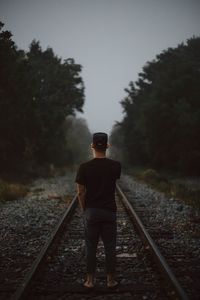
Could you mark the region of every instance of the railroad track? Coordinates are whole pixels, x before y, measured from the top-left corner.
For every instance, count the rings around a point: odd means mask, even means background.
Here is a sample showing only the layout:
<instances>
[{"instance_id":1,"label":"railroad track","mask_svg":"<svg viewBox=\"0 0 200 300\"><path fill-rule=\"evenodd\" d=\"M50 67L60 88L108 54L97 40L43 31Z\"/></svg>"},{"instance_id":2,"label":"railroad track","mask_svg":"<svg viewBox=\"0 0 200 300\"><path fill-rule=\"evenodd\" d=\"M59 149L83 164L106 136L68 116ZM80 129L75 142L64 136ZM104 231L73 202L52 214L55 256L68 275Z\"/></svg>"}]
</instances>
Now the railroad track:
<instances>
[{"instance_id":1,"label":"railroad track","mask_svg":"<svg viewBox=\"0 0 200 300\"><path fill-rule=\"evenodd\" d=\"M101 241L99 245L97 254L98 260L96 275L97 279L95 289L87 295L82 285L85 276L84 237L82 215L78 205L77 197L74 197L70 205L52 234L48 241L42 249L22 283L13 296L11 300L34 299L115 299L167 299L189 299L170 269L168 265L146 230L121 189L117 185L117 212L118 226L117 251L117 279L121 284L116 290L109 290L106 286L104 267L104 256L103 245Z\"/></svg>"},{"instance_id":2,"label":"railroad track","mask_svg":"<svg viewBox=\"0 0 200 300\"><path fill-rule=\"evenodd\" d=\"M129 189L124 181L119 181L128 196L135 210L140 217L144 225L160 250L179 282L190 299L195 300L200 300L200 290L199 281L200 275L199 244L199 231L194 232L194 234L189 230L192 226L196 225L192 219L187 222L189 223L183 222L188 225L185 231L180 229L181 223L179 223L180 219L168 223L159 216L159 210L155 210L155 203L159 208L159 201L144 201L138 193L134 193L133 189ZM164 210L167 206L166 202L166 206L163 206ZM166 211L166 216L170 213ZM185 218L183 214L181 218ZM198 232L197 237L195 234Z\"/></svg>"}]
</instances>

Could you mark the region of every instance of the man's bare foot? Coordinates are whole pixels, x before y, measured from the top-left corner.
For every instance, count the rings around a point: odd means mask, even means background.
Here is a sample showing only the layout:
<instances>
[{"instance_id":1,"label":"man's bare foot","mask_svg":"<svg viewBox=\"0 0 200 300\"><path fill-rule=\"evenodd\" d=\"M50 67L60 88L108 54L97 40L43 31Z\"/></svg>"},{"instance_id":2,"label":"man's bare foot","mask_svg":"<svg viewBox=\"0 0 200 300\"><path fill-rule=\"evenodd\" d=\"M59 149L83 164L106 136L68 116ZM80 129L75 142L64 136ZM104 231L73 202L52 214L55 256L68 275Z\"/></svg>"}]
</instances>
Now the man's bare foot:
<instances>
[{"instance_id":1,"label":"man's bare foot","mask_svg":"<svg viewBox=\"0 0 200 300\"><path fill-rule=\"evenodd\" d=\"M114 278L114 276L115 278L114 273L107 273L107 287L109 288L113 288L118 286L119 284Z\"/></svg>"},{"instance_id":2,"label":"man's bare foot","mask_svg":"<svg viewBox=\"0 0 200 300\"><path fill-rule=\"evenodd\" d=\"M84 284L84 287L89 288L94 288L94 284L92 282L88 281L87 280Z\"/></svg>"},{"instance_id":3,"label":"man's bare foot","mask_svg":"<svg viewBox=\"0 0 200 300\"><path fill-rule=\"evenodd\" d=\"M94 287L95 279L95 275L92 273L87 273L86 278L86 280L84 284L84 287L89 288L93 288Z\"/></svg>"},{"instance_id":4,"label":"man's bare foot","mask_svg":"<svg viewBox=\"0 0 200 300\"><path fill-rule=\"evenodd\" d=\"M120 284L116 281L114 280L110 280L108 281L107 282L107 287L109 288L113 288L118 286Z\"/></svg>"}]
</instances>

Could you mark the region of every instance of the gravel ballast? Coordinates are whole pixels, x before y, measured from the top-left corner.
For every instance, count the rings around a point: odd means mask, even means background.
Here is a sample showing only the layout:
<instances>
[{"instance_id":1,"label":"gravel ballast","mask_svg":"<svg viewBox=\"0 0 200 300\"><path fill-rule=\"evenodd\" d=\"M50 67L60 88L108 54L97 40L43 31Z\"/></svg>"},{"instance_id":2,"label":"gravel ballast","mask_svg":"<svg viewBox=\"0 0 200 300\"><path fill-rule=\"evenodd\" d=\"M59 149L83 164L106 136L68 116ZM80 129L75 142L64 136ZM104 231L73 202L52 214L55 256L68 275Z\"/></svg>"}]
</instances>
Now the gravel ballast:
<instances>
[{"instance_id":1,"label":"gravel ballast","mask_svg":"<svg viewBox=\"0 0 200 300\"><path fill-rule=\"evenodd\" d=\"M192 299L199 299L200 290L198 281L200 277L200 213L197 209L185 204L182 200L166 197L164 194L153 189L146 184L137 181L132 177L127 175L123 175L119 183L128 198L131 202L141 218L144 224L161 250L161 252L167 260L172 269L190 297Z\"/></svg>"},{"instance_id":2,"label":"gravel ballast","mask_svg":"<svg viewBox=\"0 0 200 300\"><path fill-rule=\"evenodd\" d=\"M59 176L45 179L41 178L34 181L30 185L30 191L25 198L12 201L0 202L0 299L8 299L14 292L34 260L47 239L51 231L62 215L75 194L75 186L74 182L75 176L74 172L69 172L64 176ZM136 206L145 211L145 217L144 222L151 232L151 228L157 228L158 231L165 231L171 235L170 242L162 236L158 237L156 241L162 249L164 256L173 250L175 254L177 250L177 264L183 264L183 258L189 253L188 259L193 261L192 268L193 273L196 274L196 281L200 276L200 215L198 211L185 204L179 200L172 198L168 198L163 194L154 190L145 184L139 182L127 175L123 175L119 183L130 201ZM183 283L190 295L196 296L196 286L193 278L189 276L188 278L183 279Z\"/></svg>"},{"instance_id":3,"label":"gravel ballast","mask_svg":"<svg viewBox=\"0 0 200 300\"><path fill-rule=\"evenodd\" d=\"M41 249L55 225L63 214L75 194L74 173L69 171L68 174L64 176L60 176L44 179L40 178L32 182L29 187L30 191L25 198L12 201L2 202L0 204L0 274L0 299L9 299L9 296L14 292Z\"/></svg>"}]
</instances>

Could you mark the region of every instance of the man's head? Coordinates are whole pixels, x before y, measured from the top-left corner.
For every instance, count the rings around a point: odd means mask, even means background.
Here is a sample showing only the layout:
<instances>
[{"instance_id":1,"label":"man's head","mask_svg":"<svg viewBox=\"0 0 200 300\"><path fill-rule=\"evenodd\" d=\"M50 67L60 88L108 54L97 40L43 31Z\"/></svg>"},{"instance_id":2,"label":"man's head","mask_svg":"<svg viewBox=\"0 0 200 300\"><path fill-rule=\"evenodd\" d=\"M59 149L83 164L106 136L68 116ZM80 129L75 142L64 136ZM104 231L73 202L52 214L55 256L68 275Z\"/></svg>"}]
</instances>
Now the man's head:
<instances>
[{"instance_id":1,"label":"man's head","mask_svg":"<svg viewBox=\"0 0 200 300\"><path fill-rule=\"evenodd\" d=\"M105 152L108 147L108 135L106 133L100 132L98 132L93 134L93 141L92 146L94 149L95 150L99 152Z\"/></svg>"}]
</instances>

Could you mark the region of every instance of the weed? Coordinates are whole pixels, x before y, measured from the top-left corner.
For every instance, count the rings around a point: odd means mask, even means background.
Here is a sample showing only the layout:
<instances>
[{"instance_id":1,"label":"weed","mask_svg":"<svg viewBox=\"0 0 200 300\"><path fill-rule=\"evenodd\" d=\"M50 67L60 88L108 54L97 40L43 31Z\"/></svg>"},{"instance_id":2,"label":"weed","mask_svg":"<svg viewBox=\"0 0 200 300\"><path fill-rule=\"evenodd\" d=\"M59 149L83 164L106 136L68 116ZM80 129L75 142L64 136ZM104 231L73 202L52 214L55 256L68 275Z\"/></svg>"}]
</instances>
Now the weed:
<instances>
[{"instance_id":1,"label":"weed","mask_svg":"<svg viewBox=\"0 0 200 300\"><path fill-rule=\"evenodd\" d=\"M152 169L147 169L137 172L133 171L134 177L135 177L141 181L146 183L153 188L154 188L161 192L165 193L168 197L172 197L183 201L187 204L192 206L198 209L200 209L200 189L193 190L184 184L171 182L165 177L159 174L156 170Z\"/></svg>"},{"instance_id":2,"label":"weed","mask_svg":"<svg viewBox=\"0 0 200 300\"><path fill-rule=\"evenodd\" d=\"M28 191L27 187L21 184L9 183L6 182L2 180L0 180L0 200L14 200L25 196L28 192Z\"/></svg>"}]
</instances>

